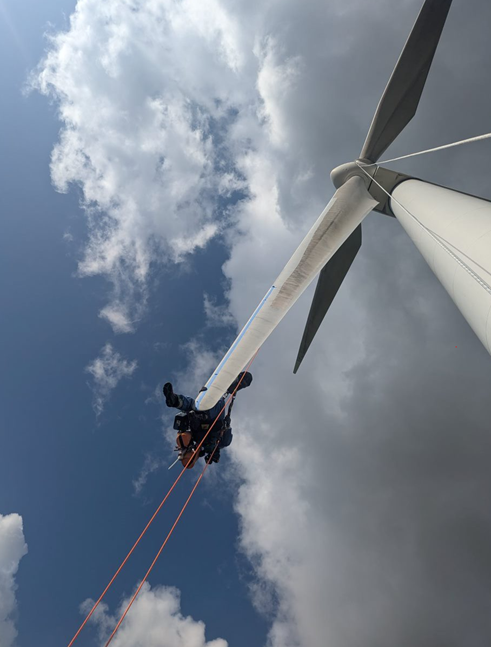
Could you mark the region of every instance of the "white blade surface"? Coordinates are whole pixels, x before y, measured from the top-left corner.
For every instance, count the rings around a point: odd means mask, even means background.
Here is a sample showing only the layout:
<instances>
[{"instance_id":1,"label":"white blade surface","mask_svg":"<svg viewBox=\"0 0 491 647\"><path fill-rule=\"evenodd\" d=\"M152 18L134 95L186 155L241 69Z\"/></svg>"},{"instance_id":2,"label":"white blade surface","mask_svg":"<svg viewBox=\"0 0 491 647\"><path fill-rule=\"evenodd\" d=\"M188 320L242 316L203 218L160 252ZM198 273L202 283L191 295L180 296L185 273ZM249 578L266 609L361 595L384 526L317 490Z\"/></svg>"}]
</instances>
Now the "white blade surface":
<instances>
[{"instance_id":1,"label":"white blade surface","mask_svg":"<svg viewBox=\"0 0 491 647\"><path fill-rule=\"evenodd\" d=\"M271 287L206 384L206 391L200 393L196 401L197 409L208 410L214 406L240 372L249 362L285 315L319 272L367 215L378 204L368 192L363 179L359 177L352 177L338 189L329 203L297 249L277 279Z\"/></svg>"}]
</instances>

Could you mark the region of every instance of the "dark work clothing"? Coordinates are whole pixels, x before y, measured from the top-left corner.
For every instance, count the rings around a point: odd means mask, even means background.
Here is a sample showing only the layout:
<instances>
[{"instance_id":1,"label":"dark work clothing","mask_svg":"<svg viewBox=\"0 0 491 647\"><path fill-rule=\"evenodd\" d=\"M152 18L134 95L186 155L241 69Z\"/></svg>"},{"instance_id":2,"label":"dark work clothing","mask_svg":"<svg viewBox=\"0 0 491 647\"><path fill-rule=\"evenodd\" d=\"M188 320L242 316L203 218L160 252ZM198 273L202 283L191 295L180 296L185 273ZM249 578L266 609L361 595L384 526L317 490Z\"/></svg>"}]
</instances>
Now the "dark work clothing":
<instances>
[{"instance_id":1,"label":"dark work clothing","mask_svg":"<svg viewBox=\"0 0 491 647\"><path fill-rule=\"evenodd\" d=\"M218 419L210 433L205 441L206 445L212 444L214 446L220 434L226 414L225 407L225 397L222 397L211 409L204 411L197 411L195 405L195 399L182 395L178 395L178 405L175 407L183 412L196 412L201 416L205 416L205 420L211 424L218 417ZM218 446L220 448L224 448L230 445L233 438L232 430L230 427L225 429ZM193 436L198 443L202 440L206 432L201 430L198 425L197 429L192 429Z\"/></svg>"}]
</instances>

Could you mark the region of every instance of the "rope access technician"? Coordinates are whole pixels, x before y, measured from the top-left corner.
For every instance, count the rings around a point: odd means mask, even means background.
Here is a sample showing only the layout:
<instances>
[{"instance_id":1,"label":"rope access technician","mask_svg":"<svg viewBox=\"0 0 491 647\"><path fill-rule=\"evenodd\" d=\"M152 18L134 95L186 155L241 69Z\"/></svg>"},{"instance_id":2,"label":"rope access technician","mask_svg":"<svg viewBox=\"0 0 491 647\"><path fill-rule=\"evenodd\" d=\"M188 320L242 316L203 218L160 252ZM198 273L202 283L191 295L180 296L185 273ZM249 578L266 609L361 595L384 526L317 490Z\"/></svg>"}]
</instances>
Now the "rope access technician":
<instances>
[{"instance_id":1,"label":"rope access technician","mask_svg":"<svg viewBox=\"0 0 491 647\"><path fill-rule=\"evenodd\" d=\"M220 458L220 449L227 447L231 444L233 437L231 425L231 412L237 391L250 386L253 378L250 372L241 372L229 387L226 394L210 409L203 411L197 410L195 400L190 397L174 393L172 384L169 382L164 385L163 392L167 406L180 410L183 413L175 417L174 428L178 432L176 442L179 458L184 466L192 468L200 456L205 456L205 461L218 463ZM233 395L226 413L226 403L227 395ZM199 452L194 451L206 435L206 438Z\"/></svg>"}]
</instances>

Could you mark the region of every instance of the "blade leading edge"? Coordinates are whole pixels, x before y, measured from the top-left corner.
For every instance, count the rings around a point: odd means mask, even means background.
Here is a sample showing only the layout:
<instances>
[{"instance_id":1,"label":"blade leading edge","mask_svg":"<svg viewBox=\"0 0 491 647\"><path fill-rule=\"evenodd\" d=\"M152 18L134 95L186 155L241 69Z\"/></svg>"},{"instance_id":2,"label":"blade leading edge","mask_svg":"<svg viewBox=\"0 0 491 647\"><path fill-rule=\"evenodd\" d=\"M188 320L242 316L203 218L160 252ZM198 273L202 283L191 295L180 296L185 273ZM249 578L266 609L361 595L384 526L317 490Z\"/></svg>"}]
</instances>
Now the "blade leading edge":
<instances>
[{"instance_id":1,"label":"blade leading edge","mask_svg":"<svg viewBox=\"0 0 491 647\"><path fill-rule=\"evenodd\" d=\"M379 103L359 158L376 162L411 120L416 112L433 59L451 5L453 0L426 0L417 19Z\"/></svg>"}]
</instances>

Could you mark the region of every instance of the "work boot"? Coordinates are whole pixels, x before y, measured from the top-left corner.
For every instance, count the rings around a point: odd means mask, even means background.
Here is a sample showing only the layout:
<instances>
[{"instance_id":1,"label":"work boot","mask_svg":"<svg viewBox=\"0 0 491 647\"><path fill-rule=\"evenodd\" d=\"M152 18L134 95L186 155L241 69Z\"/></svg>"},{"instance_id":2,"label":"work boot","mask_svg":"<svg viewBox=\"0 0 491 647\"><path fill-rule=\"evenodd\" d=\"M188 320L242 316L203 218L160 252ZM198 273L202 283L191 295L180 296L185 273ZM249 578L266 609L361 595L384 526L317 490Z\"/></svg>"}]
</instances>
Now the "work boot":
<instances>
[{"instance_id":1,"label":"work boot","mask_svg":"<svg viewBox=\"0 0 491 647\"><path fill-rule=\"evenodd\" d=\"M163 387L163 393L165 397L167 407L177 407L179 400L177 395L173 392L173 388L171 383L166 383Z\"/></svg>"},{"instance_id":2,"label":"work boot","mask_svg":"<svg viewBox=\"0 0 491 647\"><path fill-rule=\"evenodd\" d=\"M247 372L241 372L234 381L228 388L228 393L231 394L237 389L237 391L245 388L249 387L252 382L253 378L251 373ZM244 376L242 380L240 379ZM240 386L239 384L240 381Z\"/></svg>"}]
</instances>

